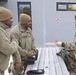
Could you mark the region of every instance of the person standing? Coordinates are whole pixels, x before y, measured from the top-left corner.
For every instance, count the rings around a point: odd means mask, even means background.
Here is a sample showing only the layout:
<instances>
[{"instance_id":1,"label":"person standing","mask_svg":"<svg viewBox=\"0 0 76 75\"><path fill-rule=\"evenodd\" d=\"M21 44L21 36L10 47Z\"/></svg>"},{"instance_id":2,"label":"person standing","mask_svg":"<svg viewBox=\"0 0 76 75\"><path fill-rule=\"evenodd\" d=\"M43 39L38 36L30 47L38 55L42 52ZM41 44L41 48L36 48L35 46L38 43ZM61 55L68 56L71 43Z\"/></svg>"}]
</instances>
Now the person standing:
<instances>
[{"instance_id":1,"label":"person standing","mask_svg":"<svg viewBox=\"0 0 76 75\"><path fill-rule=\"evenodd\" d=\"M19 20L20 20L19 24L13 27L10 31L10 33L14 35L18 41L19 45L19 52L21 56L21 60L22 60L25 58L27 59L27 57L33 57L31 56L35 55L36 50L37 50L35 46L34 40L32 32L30 28L31 24L31 17L28 15L23 13L21 14L20 15ZM21 73L22 69L21 69L18 71L14 69L13 71L14 75L17 75ZM23 60L22 63L22 67L26 68L27 66L27 62L23 62Z\"/></svg>"},{"instance_id":2,"label":"person standing","mask_svg":"<svg viewBox=\"0 0 76 75\"><path fill-rule=\"evenodd\" d=\"M17 41L14 36L10 35L7 31L7 29L11 27L12 25L12 21L13 23L12 18L12 12L6 8L1 6L0 7L0 75L4 75L4 71L7 69L9 62L10 56L13 55L14 63L14 68L19 69L21 64L21 58L18 51L18 45Z\"/></svg>"}]
</instances>

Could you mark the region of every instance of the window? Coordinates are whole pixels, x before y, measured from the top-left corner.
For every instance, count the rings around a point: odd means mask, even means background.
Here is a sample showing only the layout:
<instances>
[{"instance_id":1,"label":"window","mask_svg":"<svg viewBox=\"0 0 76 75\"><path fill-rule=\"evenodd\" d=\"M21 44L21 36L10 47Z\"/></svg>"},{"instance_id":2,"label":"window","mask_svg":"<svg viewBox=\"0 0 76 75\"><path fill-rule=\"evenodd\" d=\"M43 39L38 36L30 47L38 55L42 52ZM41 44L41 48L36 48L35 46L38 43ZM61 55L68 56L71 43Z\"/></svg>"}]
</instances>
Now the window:
<instances>
[{"instance_id":1,"label":"window","mask_svg":"<svg viewBox=\"0 0 76 75\"><path fill-rule=\"evenodd\" d=\"M19 2L17 3L18 7L18 19L19 21L19 16L21 13L25 13L29 15L30 15L30 16L32 19L31 14L31 2ZM31 28L32 30L32 26L31 24Z\"/></svg>"},{"instance_id":2,"label":"window","mask_svg":"<svg viewBox=\"0 0 76 75\"><path fill-rule=\"evenodd\" d=\"M67 3L63 3L57 2L56 9L57 7L57 11L67 11Z\"/></svg>"},{"instance_id":3,"label":"window","mask_svg":"<svg viewBox=\"0 0 76 75\"><path fill-rule=\"evenodd\" d=\"M69 3L68 6L68 10L71 11L76 11L76 3Z\"/></svg>"},{"instance_id":4,"label":"window","mask_svg":"<svg viewBox=\"0 0 76 75\"><path fill-rule=\"evenodd\" d=\"M76 3L71 3L61 2L57 2L56 5L56 10L59 11L76 11Z\"/></svg>"}]
</instances>

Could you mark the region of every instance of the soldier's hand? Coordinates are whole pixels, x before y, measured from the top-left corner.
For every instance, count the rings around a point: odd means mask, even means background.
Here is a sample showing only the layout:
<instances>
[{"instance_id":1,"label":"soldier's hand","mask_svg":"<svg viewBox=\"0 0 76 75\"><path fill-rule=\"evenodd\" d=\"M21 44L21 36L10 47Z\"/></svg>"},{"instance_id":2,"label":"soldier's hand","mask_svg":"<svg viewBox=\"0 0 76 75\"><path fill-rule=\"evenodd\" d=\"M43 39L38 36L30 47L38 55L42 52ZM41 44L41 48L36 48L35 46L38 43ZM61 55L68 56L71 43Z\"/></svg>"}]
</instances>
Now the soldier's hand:
<instances>
[{"instance_id":1,"label":"soldier's hand","mask_svg":"<svg viewBox=\"0 0 76 75\"><path fill-rule=\"evenodd\" d=\"M25 54L29 57L31 57L35 55L35 52L31 50L29 51Z\"/></svg>"},{"instance_id":2,"label":"soldier's hand","mask_svg":"<svg viewBox=\"0 0 76 75\"><path fill-rule=\"evenodd\" d=\"M10 39L13 40L11 39L16 39L14 35L10 35Z\"/></svg>"},{"instance_id":3,"label":"soldier's hand","mask_svg":"<svg viewBox=\"0 0 76 75\"><path fill-rule=\"evenodd\" d=\"M14 65L14 66L16 70L20 69L21 65L21 63L20 62L16 62Z\"/></svg>"},{"instance_id":4,"label":"soldier's hand","mask_svg":"<svg viewBox=\"0 0 76 75\"><path fill-rule=\"evenodd\" d=\"M32 48L32 51L36 52L38 50L36 48Z\"/></svg>"},{"instance_id":5,"label":"soldier's hand","mask_svg":"<svg viewBox=\"0 0 76 75\"><path fill-rule=\"evenodd\" d=\"M55 44L59 47L61 47L62 43L63 42L57 41L55 41Z\"/></svg>"}]
</instances>

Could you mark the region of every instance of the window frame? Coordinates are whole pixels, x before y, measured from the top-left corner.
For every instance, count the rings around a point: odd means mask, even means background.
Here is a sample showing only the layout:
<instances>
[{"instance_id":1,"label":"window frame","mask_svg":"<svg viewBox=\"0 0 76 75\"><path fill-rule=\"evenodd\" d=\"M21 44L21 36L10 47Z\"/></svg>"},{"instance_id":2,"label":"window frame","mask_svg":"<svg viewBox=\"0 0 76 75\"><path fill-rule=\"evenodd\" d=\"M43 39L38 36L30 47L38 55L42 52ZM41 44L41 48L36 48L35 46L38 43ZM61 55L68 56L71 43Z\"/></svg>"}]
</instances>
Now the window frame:
<instances>
[{"instance_id":1,"label":"window frame","mask_svg":"<svg viewBox=\"0 0 76 75\"><path fill-rule=\"evenodd\" d=\"M74 5L72 4L76 5L76 3L70 2L56 2L56 10L58 11L76 11L76 7L75 10L72 9L74 8L69 9L69 5ZM59 9L59 5L66 5L66 10L65 8L63 9Z\"/></svg>"}]
</instances>

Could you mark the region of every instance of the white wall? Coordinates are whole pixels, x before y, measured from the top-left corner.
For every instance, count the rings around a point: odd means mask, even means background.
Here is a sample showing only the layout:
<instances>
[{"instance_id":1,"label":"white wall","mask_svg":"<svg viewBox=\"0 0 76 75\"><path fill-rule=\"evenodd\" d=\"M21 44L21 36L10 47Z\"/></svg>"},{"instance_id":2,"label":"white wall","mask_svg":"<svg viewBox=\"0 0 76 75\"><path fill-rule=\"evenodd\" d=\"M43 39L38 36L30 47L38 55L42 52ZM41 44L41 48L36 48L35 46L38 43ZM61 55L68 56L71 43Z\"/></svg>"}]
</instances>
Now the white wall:
<instances>
[{"instance_id":1,"label":"white wall","mask_svg":"<svg viewBox=\"0 0 76 75\"><path fill-rule=\"evenodd\" d=\"M63 0L65 1L57 0L52 0L54 1L51 0L49 3L49 0L45 0L45 12L46 26L46 40L47 42L56 40L65 41L72 41L74 37L75 31L75 21L74 16L76 15L76 11L56 11L56 2L76 2L75 0ZM59 18L60 19L60 23L56 23L56 18Z\"/></svg>"}]
</instances>

